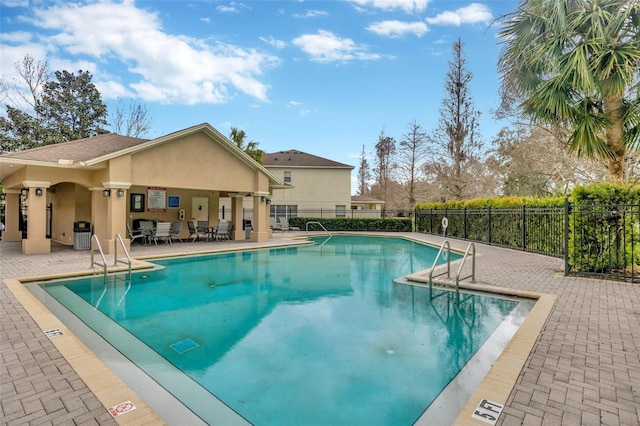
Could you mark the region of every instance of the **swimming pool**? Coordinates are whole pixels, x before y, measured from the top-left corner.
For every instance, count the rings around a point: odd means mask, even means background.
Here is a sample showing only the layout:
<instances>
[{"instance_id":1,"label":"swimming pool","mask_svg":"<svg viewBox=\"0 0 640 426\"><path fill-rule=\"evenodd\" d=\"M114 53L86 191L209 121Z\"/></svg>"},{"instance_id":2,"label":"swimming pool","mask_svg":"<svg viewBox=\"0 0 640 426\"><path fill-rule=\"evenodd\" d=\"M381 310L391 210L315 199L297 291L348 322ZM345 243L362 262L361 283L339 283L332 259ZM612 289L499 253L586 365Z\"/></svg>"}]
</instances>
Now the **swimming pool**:
<instances>
[{"instance_id":1,"label":"swimming pool","mask_svg":"<svg viewBox=\"0 0 640 426\"><path fill-rule=\"evenodd\" d=\"M116 276L105 282L102 277L49 283L42 287L153 376L164 360L190 376L179 381L174 394L185 394L184 388L204 388L253 424L412 424L518 303L512 300L474 295L465 296L458 306L448 292L431 301L425 288L392 283L392 279L430 266L437 250L412 241L393 238L335 237L314 246L280 248L161 260L155 261L164 269L135 274L130 282ZM193 409L208 422L210 413L201 413L197 407ZM152 348L161 357L150 357L147 348ZM156 379L167 387L172 387L171 380ZM182 400L194 399L188 390Z\"/></svg>"}]
</instances>

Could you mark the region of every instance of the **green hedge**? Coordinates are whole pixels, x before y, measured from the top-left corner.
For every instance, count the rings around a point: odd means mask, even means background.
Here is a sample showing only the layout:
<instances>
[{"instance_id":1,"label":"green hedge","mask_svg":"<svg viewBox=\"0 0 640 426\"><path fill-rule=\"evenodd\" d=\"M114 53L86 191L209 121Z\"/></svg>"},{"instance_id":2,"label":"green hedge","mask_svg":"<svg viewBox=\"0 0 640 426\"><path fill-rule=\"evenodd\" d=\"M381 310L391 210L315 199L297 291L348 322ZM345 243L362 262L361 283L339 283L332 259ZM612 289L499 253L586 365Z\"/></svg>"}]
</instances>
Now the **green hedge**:
<instances>
[{"instance_id":1,"label":"green hedge","mask_svg":"<svg viewBox=\"0 0 640 426\"><path fill-rule=\"evenodd\" d=\"M573 208L570 221L570 266L578 271L601 273L607 273L615 271L624 271L632 266L640 266L640 185L603 183L584 187L577 187L572 193Z\"/></svg>"},{"instance_id":2,"label":"green hedge","mask_svg":"<svg viewBox=\"0 0 640 426\"><path fill-rule=\"evenodd\" d=\"M412 232L412 222L411 218L326 218L300 217L291 217L289 220L289 225L305 230L307 222L319 222L329 231L377 231L400 232ZM309 224L309 230L321 230L320 227L314 224Z\"/></svg>"}]
</instances>

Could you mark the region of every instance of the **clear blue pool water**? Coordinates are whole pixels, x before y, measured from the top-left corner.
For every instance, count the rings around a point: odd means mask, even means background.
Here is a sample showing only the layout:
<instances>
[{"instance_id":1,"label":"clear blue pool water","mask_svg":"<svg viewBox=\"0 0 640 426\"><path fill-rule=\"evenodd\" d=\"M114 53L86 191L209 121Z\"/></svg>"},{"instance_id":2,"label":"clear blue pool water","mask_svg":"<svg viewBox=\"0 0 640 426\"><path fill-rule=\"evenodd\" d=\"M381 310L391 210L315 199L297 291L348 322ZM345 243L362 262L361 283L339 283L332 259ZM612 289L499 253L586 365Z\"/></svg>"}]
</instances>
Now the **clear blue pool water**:
<instances>
[{"instance_id":1,"label":"clear blue pool water","mask_svg":"<svg viewBox=\"0 0 640 426\"><path fill-rule=\"evenodd\" d=\"M414 423L516 305L517 301L467 294L457 306L451 293L443 292L430 301L428 288L392 283L395 278L430 267L438 249L405 239L358 236L336 236L313 245L154 260L165 269L135 273L129 283L118 276L105 281L102 276L50 283L42 287L80 317L99 310L254 425L409 425ZM144 359L135 362L144 369ZM101 332L108 341L110 332ZM91 326L93 320L82 319Z\"/></svg>"}]
</instances>

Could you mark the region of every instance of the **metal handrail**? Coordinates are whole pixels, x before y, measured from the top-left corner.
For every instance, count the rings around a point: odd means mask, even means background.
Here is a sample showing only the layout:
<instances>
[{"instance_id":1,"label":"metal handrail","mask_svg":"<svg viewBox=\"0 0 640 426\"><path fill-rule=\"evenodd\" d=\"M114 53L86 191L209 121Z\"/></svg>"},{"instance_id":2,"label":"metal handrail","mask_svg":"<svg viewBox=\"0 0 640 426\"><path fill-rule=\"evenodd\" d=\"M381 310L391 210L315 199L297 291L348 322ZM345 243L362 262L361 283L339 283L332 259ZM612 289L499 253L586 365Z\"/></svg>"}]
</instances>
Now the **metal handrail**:
<instances>
[{"instance_id":1,"label":"metal handrail","mask_svg":"<svg viewBox=\"0 0 640 426\"><path fill-rule=\"evenodd\" d=\"M131 275L132 265L131 258L122 239L121 235L116 233L114 240L114 267L119 263L128 264L128 269L129 275ZM123 251L127 258L127 261L117 259L118 253L118 242L123 250Z\"/></svg>"},{"instance_id":2,"label":"metal handrail","mask_svg":"<svg viewBox=\"0 0 640 426\"><path fill-rule=\"evenodd\" d=\"M448 240L445 240L442 244L432 266L429 271L429 291L430 299L433 299L432 291L433 283L433 278L443 275L446 273L448 278L450 278L450 244ZM459 285L460 281L469 278L475 283L475 266L476 252L475 245L472 241L468 245L459 266L455 279L455 285L456 293L459 302ZM447 271L434 275L434 271L438 260L445 249L446 246L447 264ZM462 271L470 252L472 256L472 270L470 275L461 278Z\"/></svg>"},{"instance_id":3,"label":"metal handrail","mask_svg":"<svg viewBox=\"0 0 640 426\"><path fill-rule=\"evenodd\" d=\"M320 222L314 221L309 221L311 222L306 222L305 228L307 233L309 230L309 224L315 224L321 227L322 229L323 230L331 236L332 235Z\"/></svg>"},{"instance_id":4,"label":"metal handrail","mask_svg":"<svg viewBox=\"0 0 640 426\"><path fill-rule=\"evenodd\" d=\"M99 264L99 262L94 260L94 252L95 250L92 243L91 247L91 269L92 267L93 269L94 265L102 266L104 271L104 274L106 277L107 273L107 262L102 249L98 238L96 234L92 234L91 240L95 240L96 245L99 252L101 256L103 262Z\"/></svg>"},{"instance_id":5,"label":"metal handrail","mask_svg":"<svg viewBox=\"0 0 640 426\"><path fill-rule=\"evenodd\" d=\"M448 278L450 278L450 254L451 250L449 241L445 240L441 245L439 250L430 269L429 274L429 290L430 298L433 299L432 294L433 278L440 276L446 273ZM438 260L444 251L446 246L447 264L447 270L436 275L433 275L434 270L436 267Z\"/></svg>"},{"instance_id":6,"label":"metal handrail","mask_svg":"<svg viewBox=\"0 0 640 426\"><path fill-rule=\"evenodd\" d=\"M475 244L472 242L468 244L468 245L456 275L456 291L460 290L459 289L459 281L469 278L472 278L472 282L475 282L475 259L476 255ZM460 278L464 264L469 254L470 249L472 252L472 271L470 275Z\"/></svg>"}]
</instances>

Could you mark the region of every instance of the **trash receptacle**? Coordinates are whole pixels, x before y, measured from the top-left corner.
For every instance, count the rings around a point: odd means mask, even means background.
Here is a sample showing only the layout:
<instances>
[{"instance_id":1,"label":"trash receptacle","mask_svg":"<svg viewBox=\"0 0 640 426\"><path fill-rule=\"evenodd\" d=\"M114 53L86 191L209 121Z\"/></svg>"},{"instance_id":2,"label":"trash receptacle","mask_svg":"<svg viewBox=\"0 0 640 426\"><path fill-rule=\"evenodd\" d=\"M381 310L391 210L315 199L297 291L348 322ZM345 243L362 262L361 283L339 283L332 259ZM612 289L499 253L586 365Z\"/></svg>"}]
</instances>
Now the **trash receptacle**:
<instances>
[{"instance_id":1,"label":"trash receptacle","mask_svg":"<svg viewBox=\"0 0 640 426\"><path fill-rule=\"evenodd\" d=\"M74 243L73 248L76 250L89 250L91 247L91 229L90 222L84 221L75 221L74 224Z\"/></svg>"},{"instance_id":2,"label":"trash receptacle","mask_svg":"<svg viewBox=\"0 0 640 426\"><path fill-rule=\"evenodd\" d=\"M252 231L252 224L251 220L244 220L243 225L245 232L245 238L246 240L250 239L250 235Z\"/></svg>"}]
</instances>

